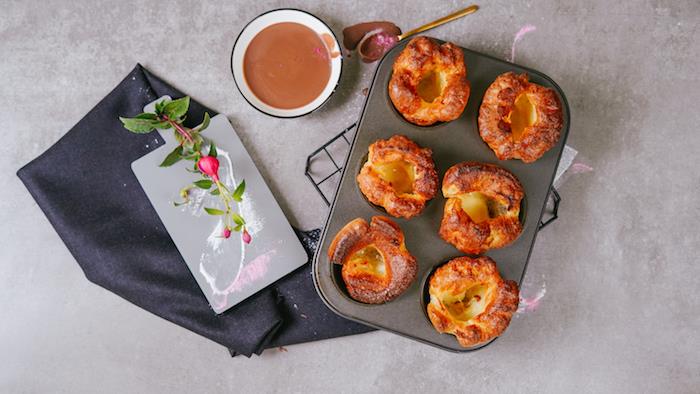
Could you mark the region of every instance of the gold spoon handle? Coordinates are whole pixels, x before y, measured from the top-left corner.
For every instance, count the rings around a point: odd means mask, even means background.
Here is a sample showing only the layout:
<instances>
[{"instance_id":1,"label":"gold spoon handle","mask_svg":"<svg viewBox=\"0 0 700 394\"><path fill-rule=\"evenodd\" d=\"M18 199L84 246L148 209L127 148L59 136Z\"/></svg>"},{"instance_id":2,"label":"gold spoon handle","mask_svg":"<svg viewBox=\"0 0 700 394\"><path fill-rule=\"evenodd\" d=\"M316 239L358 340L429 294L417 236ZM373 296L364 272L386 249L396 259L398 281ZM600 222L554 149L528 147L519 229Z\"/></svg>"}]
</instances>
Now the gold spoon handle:
<instances>
[{"instance_id":1,"label":"gold spoon handle","mask_svg":"<svg viewBox=\"0 0 700 394\"><path fill-rule=\"evenodd\" d=\"M426 24L402 34L397 37L399 41L405 38L413 35L418 34L441 25L462 17L477 11L479 7L476 5L471 5L471 6Z\"/></svg>"}]
</instances>

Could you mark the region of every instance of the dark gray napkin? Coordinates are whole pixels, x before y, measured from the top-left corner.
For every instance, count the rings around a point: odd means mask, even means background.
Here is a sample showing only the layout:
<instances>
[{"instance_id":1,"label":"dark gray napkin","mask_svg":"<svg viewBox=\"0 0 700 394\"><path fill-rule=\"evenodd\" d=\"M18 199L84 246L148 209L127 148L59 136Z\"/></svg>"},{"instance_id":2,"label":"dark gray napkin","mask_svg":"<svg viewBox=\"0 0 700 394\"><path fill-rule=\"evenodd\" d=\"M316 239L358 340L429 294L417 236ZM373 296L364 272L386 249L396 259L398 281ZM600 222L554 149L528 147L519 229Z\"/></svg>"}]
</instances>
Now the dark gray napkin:
<instances>
[{"instance_id":1,"label":"dark gray napkin","mask_svg":"<svg viewBox=\"0 0 700 394\"><path fill-rule=\"evenodd\" d=\"M130 168L130 163L162 144L159 137L155 143L153 135L138 135L125 131L117 116L132 116L141 112L144 105L164 95L180 98L183 94L138 65L122 82L64 136L44 153L18 171L18 175L90 280L140 307L227 347L232 354L257 355L267 348L366 332L372 329L337 316L326 307L316 293L311 277L310 262L221 315L216 315L210 307ZM296 230L310 257L318 243L319 230L304 232ZM213 116L214 112L192 100L188 120L201 120L205 109Z\"/></svg>"}]
</instances>

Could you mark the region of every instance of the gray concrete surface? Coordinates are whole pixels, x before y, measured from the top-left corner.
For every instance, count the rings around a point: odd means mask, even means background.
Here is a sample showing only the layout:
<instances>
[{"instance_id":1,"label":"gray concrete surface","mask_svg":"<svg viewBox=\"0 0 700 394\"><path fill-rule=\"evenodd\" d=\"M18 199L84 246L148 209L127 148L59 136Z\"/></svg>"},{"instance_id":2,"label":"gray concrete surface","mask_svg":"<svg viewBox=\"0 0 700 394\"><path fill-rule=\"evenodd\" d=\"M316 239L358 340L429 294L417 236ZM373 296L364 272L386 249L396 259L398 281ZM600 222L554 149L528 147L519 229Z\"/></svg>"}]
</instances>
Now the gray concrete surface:
<instances>
[{"instance_id":1,"label":"gray concrete surface","mask_svg":"<svg viewBox=\"0 0 700 394\"><path fill-rule=\"evenodd\" d=\"M514 34L526 23L538 27L518 44L517 62L549 73L567 93L573 114L570 141L596 170L572 179L562 187L561 219L539 235L523 288L524 296L533 296L547 286L538 310L518 315L502 338L484 351L465 355L450 354L384 332L288 347L287 351L266 351L261 357L230 359L224 348L136 308L87 281L69 253L14 173L16 169L49 147L139 62L231 119L292 222L304 228L321 226L327 210L303 176L304 157L315 145L356 119L374 67L348 60L339 91L322 111L301 119L279 120L264 116L249 107L235 89L228 67L231 44L244 23L263 11L284 5L275 1L224 2L4 1L0 1L0 119L2 123L0 198L0 392L632 392L698 392L700 388L700 304L698 286L700 154L700 80L696 63L700 57L700 4L696 1L488 1L477 14L434 31L430 34L502 58L509 57ZM407 29L457 8L465 2L391 1L293 1L286 3L319 14L338 34L347 23L388 18Z\"/></svg>"}]
</instances>

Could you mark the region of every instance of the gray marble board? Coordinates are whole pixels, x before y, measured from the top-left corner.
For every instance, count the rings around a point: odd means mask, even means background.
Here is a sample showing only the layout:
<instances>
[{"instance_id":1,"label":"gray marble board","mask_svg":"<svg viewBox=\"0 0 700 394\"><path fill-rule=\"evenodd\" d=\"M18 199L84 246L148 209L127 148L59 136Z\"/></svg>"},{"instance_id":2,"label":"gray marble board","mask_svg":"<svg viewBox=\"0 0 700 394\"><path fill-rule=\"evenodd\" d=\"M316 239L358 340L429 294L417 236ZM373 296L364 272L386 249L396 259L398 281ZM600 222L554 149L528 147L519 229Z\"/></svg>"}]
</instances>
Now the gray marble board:
<instances>
[{"instance_id":1,"label":"gray marble board","mask_svg":"<svg viewBox=\"0 0 700 394\"><path fill-rule=\"evenodd\" d=\"M179 191L185 186L198 179L198 174L189 173L186 169L193 165L191 161L181 161L168 168L158 167L165 156L174 149L177 143L171 130L158 130L165 144L133 162L131 167L139 182L215 313L220 314L307 262L307 255L280 207L230 123L224 115L219 114L213 117L209 126L201 135L216 142L220 165L219 176L231 188L245 178L246 188L242 202L236 204L238 212L245 217L249 231L253 239L249 245L241 241L240 233L233 232L229 239L220 238L223 227L221 216L207 215L203 207L223 208L217 196L211 196L206 190L191 189L191 202L175 208L174 201L180 201ZM154 102L143 108L147 112L153 111Z\"/></svg>"}]
</instances>

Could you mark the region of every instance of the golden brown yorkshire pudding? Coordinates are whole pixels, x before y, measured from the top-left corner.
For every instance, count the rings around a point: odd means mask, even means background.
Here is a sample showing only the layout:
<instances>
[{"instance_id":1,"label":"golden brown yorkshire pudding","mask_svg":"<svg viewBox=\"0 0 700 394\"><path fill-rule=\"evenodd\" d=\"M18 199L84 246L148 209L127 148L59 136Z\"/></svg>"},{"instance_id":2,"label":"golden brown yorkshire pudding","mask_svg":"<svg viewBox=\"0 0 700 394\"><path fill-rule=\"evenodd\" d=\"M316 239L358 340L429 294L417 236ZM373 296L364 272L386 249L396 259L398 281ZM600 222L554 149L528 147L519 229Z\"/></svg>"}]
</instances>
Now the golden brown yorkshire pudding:
<instances>
[{"instance_id":1,"label":"golden brown yorkshire pudding","mask_svg":"<svg viewBox=\"0 0 700 394\"><path fill-rule=\"evenodd\" d=\"M512 72L507 72L497 77L486 91L479 111L478 122L479 133L500 160L513 159L520 159L526 163L534 162L555 145L559 139L563 123L562 106L555 92L551 89L529 82L527 74L516 75Z\"/></svg>"},{"instance_id":2,"label":"golden brown yorkshire pudding","mask_svg":"<svg viewBox=\"0 0 700 394\"><path fill-rule=\"evenodd\" d=\"M519 217L521 201L524 196L523 189L516 177L508 171L495 165L475 162L464 162L452 166L445 174L442 187L443 196L447 199L439 233L442 238L464 253L479 254L493 248L503 247L517 238L522 229Z\"/></svg>"},{"instance_id":3,"label":"golden brown yorkshire pudding","mask_svg":"<svg viewBox=\"0 0 700 394\"><path fill-rule=\"evenodd\" d=\"M370 202L384 208L387 213L395 217L411 218L421 213L427 202L436 195L438 188L438 177L432 158L432 151L428 148L422 148L406 137L401 135L395 135L387 140L377 140L369 146L368 158L357 177L357 181L360 189Z\"/></svg>"},{"instance_id":4,"label":"golden brown yorkshire pudding","mask_svg":"<svg viewBox=\"0 0 700 394\"><path fill-rule=\"evenodd\" d=\"M342 278L351 297L358 301L371 304L378 304L390 301L402 294L410 285L416 277L417 269L416 259L408 252L405 246L403 233L397 224L387 217L373 216L369 225L363 218L358 218L350 222L339 231L331 243L328 253L329 260L333 263L342 265Z\"/></svg>"},{"instance_id":5,"label":"golden brown yorkshire pudding","mask_svg":"<svg viewBox=\"0 0 700 394\"><path fill-rule=\"evenodd\" d=\"M509 325L512 315L517 309L519 301L519 291L516 282L502 279L493 260L485 256L477 258L465 257L455 258L437 269L430 278L429 285L430 302L427 308L428 316L437 331L454 335L462 347L469 347L484 343L502 334Z\"/></svg>"},{"instance_id":6,"label":"golden brown yorkshire pudding","mask_svg":"<svg viewBox=\"0 0 700 394\"><path fill-rule=\"evenodd\" d=\"M389 85L389 95L395 107L405 119L412 123L423 126L430 125L440 121L445 122L453 120L460 116L466 106L470 92L470 85L466 77L467 73L462 50L450 42L440 45L426 37L416 37L409 42L396 59L393 66L393 72Z\"/></svg>"}]
</instances>

